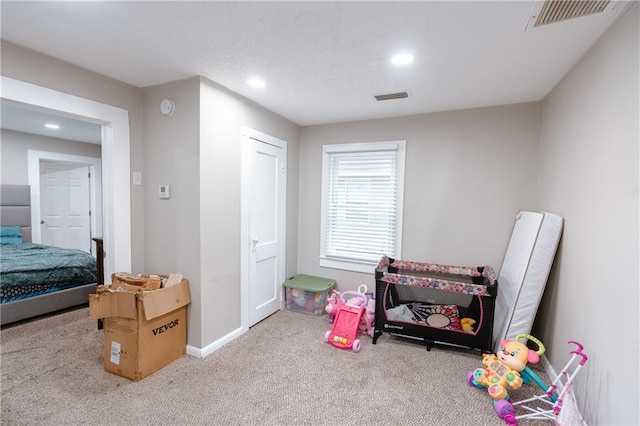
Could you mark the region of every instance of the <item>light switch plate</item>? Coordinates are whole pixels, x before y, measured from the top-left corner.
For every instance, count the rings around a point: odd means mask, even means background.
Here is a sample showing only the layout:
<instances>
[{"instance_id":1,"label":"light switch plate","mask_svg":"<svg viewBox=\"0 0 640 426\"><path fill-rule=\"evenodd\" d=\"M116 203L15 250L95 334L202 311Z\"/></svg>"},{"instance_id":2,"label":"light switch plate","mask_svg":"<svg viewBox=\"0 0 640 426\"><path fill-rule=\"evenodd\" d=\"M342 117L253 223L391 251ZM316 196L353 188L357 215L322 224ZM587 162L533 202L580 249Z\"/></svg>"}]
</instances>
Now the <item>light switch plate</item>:
<instances>
[{"instance_id":1,"label":"light switch plate","mask_svg":"<svg viewBox=\"0 0 640 426\"><path fill-rule=\"evenodd\" d=\"M132 181L133 185L142 185L142 176L141 172L133 172L132 175Z\"/></svg>"}]
</instances>

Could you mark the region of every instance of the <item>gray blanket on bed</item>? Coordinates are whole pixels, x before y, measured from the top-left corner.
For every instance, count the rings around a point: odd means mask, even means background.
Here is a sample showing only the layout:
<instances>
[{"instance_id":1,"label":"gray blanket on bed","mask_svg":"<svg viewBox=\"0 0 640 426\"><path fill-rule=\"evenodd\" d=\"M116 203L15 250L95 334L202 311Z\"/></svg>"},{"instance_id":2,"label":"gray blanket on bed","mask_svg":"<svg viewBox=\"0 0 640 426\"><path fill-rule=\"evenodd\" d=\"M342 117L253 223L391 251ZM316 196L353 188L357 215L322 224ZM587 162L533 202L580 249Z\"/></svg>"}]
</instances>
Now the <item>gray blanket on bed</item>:
<instances>
[{"instance_id":1,"label":"gray blanket on bed","mask_svg":"<svg viewBox=\"0 0 640 426\"><path fill-rule=\"evenodd\" d=\"M97 263L95 258L88 253L79 250L62 248L31 243L16 246L8 245L0 246L0 284L3 288L7 286L23 286L36 284L65 284L69 283L82 284L93 283L97 281Z\"/></svg>"}]
</instances>

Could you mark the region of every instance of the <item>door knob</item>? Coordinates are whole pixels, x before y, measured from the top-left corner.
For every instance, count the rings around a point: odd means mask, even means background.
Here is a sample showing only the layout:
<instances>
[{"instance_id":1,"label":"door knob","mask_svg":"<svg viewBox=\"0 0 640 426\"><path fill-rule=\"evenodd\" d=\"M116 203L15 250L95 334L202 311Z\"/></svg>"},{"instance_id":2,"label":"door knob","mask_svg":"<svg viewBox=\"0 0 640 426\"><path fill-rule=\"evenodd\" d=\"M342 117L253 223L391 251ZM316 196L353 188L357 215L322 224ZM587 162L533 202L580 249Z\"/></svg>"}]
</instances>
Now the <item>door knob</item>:
<instances>
[{"instance_id":1,"label":"door knob","mask_svg":"<svg viewBox=\"0 0 640 426\"><path fill-rule=\"evenodd\" d=\"M252 239L254 245L255 245L259 242L259 238L255 237Z\"/></svg>"},{"instance_id":2,"label":"door knob","mask_svg":"<svg viewBox=\"0 0 640 426\"><path fill-rule=\"evenodd\" d=\"M41 219L40 224L44 224L45 222L46 221L42 220Z\"/></svg>"}]
</instances>

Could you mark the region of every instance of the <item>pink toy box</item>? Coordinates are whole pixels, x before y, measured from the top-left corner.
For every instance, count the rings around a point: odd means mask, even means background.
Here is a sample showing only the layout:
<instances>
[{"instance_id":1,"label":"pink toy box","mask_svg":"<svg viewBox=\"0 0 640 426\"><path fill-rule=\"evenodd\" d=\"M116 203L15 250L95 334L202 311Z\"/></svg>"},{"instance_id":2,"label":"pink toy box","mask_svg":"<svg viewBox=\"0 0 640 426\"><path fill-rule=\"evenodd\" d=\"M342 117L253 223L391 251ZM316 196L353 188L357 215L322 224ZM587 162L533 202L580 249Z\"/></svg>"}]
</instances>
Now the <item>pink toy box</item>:
<instances>
[{"instance_id":1,"label":"pink toy box","mask_svg":"<svg viewBox=\"0 0 640 426\"><path fill-rule=\"evenodd\" d=\"M301 274L290 278L285 281L284 285L286 293L285 294L286 306L288 310L318 316L325 314L325 309L330 295L336 283L335 280L319 277Z\"/></svg>"}]
</instances>

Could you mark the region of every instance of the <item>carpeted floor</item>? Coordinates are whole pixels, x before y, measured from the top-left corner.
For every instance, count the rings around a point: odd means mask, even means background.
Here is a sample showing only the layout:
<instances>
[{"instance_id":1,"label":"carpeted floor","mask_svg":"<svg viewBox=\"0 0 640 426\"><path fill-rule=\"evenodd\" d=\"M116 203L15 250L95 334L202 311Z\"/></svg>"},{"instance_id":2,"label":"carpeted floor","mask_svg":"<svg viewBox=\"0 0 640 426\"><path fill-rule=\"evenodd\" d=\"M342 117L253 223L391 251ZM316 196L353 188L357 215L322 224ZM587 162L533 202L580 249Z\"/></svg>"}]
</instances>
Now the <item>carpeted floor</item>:
<instances>
[{"instance_id":1,"label":"carpeted floor","mask_svg":"<svg viewBox=\"0 0 640 426\"><path fill-rule=\"evenodd\" d=\"M1 424L6 425L241 425L426 425L504 425L493 411L491 399L485 390L468 387L465 378L467 372L482 366L479 351L436 346L429 352L422 345L384 334L374 346L369 336L361 335L362 349L357 353L338 349L324 342L323 335L330 327L325 317L315 317L287 311L280 311L252 328L248 332L204 359L185 356L138 383L104 372L102 361L102 333L88 316L88 309L84 308L1 330ZM539 390L532 384L511 393L517 400ZM520 424L535 424L529 420Z\"/></svg>"}]
</instances>

